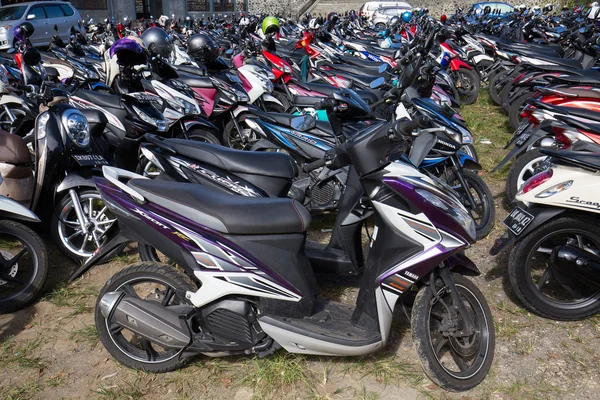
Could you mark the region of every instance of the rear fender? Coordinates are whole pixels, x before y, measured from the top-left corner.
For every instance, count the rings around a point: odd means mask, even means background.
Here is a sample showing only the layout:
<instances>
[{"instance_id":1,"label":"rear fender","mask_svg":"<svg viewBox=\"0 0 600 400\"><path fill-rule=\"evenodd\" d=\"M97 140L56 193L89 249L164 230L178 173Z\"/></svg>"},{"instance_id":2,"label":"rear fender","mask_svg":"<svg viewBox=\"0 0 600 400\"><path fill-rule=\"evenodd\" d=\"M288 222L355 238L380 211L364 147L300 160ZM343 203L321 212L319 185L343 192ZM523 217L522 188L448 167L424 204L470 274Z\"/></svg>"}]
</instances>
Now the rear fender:
<instances>
[{"instance_id":1,"label":"rear fender","mask_svg":"<svg viewBox=\"0 0 600 400\"><path fill-rule=\"evenodd\" d=\"M465 68L469 70L472 70L472 67L468 64L461 60L454 58L450 60L450 66L452 71L457 71L461 68Z\"/></svg>"},{"instance_id":2,"label":"rear fender","mask_svg":"<svg viewBox=\"0 0 600 400\"><path fill-rule=\"evenodd\" d=\"M526 152L531 146L542 138L550 135L542 129L537 128L534 132L531 132L529 138L521 142L520 141L525 137L514 138L510 141L515 143L515 146L511 150L499 164L490 171L493 172L498 170L508 163L511 159L515 158L519 155Z\"/></svg>"}]
</instances>

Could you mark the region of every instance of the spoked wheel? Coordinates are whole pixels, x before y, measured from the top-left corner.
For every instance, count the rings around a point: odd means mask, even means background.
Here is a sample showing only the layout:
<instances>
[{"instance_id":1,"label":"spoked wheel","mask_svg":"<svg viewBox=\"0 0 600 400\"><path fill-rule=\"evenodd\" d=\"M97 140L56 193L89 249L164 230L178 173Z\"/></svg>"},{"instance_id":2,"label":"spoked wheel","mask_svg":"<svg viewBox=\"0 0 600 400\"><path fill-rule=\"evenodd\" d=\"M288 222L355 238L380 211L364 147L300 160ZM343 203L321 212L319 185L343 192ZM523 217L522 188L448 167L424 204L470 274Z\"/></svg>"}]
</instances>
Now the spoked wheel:
<instances>
[{"instance_id":1,"label":"spoked wheel","mask_svg":"<svg viewBox=\"0 0 600 400\"><path fill-rule=\"evenodd\" d=\"M469 212L475 223L477 240L484 238L490 233L494 226L495 220L495 206L493 196L489 188L482 179L474 172L469 170L463 169L461 173L465 182L466 186L465 188L453 172L447 179L447 183L461 196L461 201ZM473 199L475 207L472 207L467 197L467 192Z\"/></svg>"},{"instance_id":2,"label":"spoked wheel","mask_svg":"<svg viewBox=\"0 0 600 400\"><path fill-rule=\"evenodd\" d=\"M534 175L542 162L548 158L547 156L541 153L539 149L533 149L520 156L511 166L507 175L506 190L507 197L510 202L514 201L517 193L526 181Z\"/></svg>"},{"instance_id":3,"label":"spoked wheel","mask_svg":"<svg viewBox=\"0 0 600 400\"><path fill-rule=\"evenodd\" d=\"M104 204L99 193L94 190L85 190L80 192L74 191L73 197L68 193L57 205L53 213L51 225L51 234L59 249L67 256L76 261L82 261L92 256L96 249L102 245L106 239L103 234L116 222L116 218ZM107 261L121 252L126 244L122 244L102 260ZM84 221L82 225L78 216L77 206L80 206ZM74 196L78 204L73 202L73 198Z\"/></svg>"},{"instance_id":4,"label":"spoked wheel","mask_svg":"<svg viewBox=\"0 0 600 400\"><path fill-rule=\"evenodd\" d=\"M197 288L183 273L174 268L153 263L139 263L131 266L114 275L105 285L99 295L95 310L95 324L101 341L111 355L121 363L131 368L140 369L152 372L165 372L174 370L185 364L187 358L182 356L183 349L166 348L152 342L112 320L110 315L106 319L99 308L100 301L107 292L123 292L127 295L149 302L154 302L166 308L172 307L185 308L187 304L184 298L187 291L195 292Z\"/></svg>"},{"instance_id":5,"label":"spoked wheel","mask_svg":"<svg viewBox=\"0 0 600 400\"><path fill-rule=\"evenodd\" d=\"M552 253L557 246L568 245L574 246L593 255L600 255L600 227L577 218L563 217L547 223L538 228L515 246L510 254L509 265L509 275L512 286L519 298L528 309L537 314L544 317L563 320L575 320L585 318L600 312L600 291L579 281L560 273L552 263Z\"/></svg>"},{"instance_id":6,"label":"spoked wheel","mask_svg":"<svg viewBox=\"0 0 600 400\"><path fill-rule=\"evenodd\" d=\"M251 149L252 145L261 138L247 126L243 120L238 120L239 131L232 119L226 126L223 133L223 145L230 148L240 150L247 150Z\"/></svg>"},{"instance_id":7,"label":"spoked wheel","mask_svg":"<svg viewBox=\"0 0 600 400\"><path fill-rule=\"evenodd\" d=\"M0 222L0 313L13 312L25 306L34 300L36 296L42 288L48 272L48 258L46 249L40 237L28 227L16 222L4 220Z\"/></svg>"},{"instance_id":8,"label":"spoked wheel","mask_svg":"<svg viewBox=\"0 0 600 400\"><path fill-rule=\"evenodd\" d=\"M461 299L474 324L473 332L463 332L464 325L459 313L457 317L451 317L454 306L452 298L446 287L437 287L433 289L429 286L424 286L415 297L412 312L412 334L417 352L425 372L429 378L444 389L456 391L467 391L479 384L486 376L492 363L495 345L495 334L492 316L484 296L472 282L460 275L453 274L452 277Z\"/></svg>"},{"instance_id":9,"label":"spoked wheel","mask_svg":"<svg viewBox=\"0 0 600 400\"><path fill-rule=\"evenodd\" d=\"M463 68L461 68L457 71L451 72L458 92L460 104L464 105L472 104L476 101L479 93L480 85L480 78L476 71Z\"/></svg>"},{"instance_id":10,"label":"spoked wheel","mask_svg":"<svg viewBox=\"0 0 600 400\"><path fill-rule=\"evenodd\" d=\"M26 114L24 110L11 108L8 109L4 108L0 108L0 129L1 129L15 135L17 129L21 123L21 121L26 118Z\"/></svg>"}]
</instances>

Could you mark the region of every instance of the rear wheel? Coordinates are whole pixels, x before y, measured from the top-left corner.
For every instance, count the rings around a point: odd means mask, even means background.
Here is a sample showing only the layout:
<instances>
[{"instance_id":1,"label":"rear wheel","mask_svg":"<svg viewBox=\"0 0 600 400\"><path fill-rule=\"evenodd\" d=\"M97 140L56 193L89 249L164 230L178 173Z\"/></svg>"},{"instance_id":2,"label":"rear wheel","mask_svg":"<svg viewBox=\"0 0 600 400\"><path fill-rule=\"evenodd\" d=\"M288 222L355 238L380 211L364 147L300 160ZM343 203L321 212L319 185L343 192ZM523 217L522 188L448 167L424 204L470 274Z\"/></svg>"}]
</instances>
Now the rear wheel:
<instances>
[{"instance_id":1,"label":"rear wheel","mask_svg":"<svg viewBox=\"0 0 600 400\"><path fill-rule=\"evenodd\" d=\"M12 221L2 220L0 224L0 314L13 312L24 307L33 301L42 288L48 272L48 258L46 248L39 236L29 228L19 223Z\"/></svg>"},{"instance_id":2,"label":"rear wheel","mask_svg":"<svg viewBox=\"0 0 600 400\"><path fill-rule=\"evenodd\" d=\"M189 359L182 355L183 350L166 348L151 342L110 319L105 318L99 309L100 301L107 292L123 292L128 296L132 296L145 301L158 303L164 307L180 307L187 304L184 297L186 292L195 292L197 288L184 273L174 268L153 263L137 263L115 274L105 285L99 294L95 309L95 323L99 338L109 353L122 364L128 367L158 373L172 371L184 365Z\"/></svg>"},{"instance_id":3,"label":"rear wheel","mask_svg":"<svg viewBox=\"0 0 600 400\"><path fill-rule=\"evenodd\" d=\"M512 128L516 130L520 125L522 119L520 115L526 105L526 100L533 98L534 94L533 90L524 93L517 98L511 102L509 110L509 121Z\"/></svg>"},{"instance_id":4,"label":"rear wheel","mask_svg":"<svg viewBox=\"0 0 600 400\"><path fill-rule=\"evenodd\" d=\"M506 194L510 202L513 202L518 191L524 183L527 180L535 174L536 168L548 157L542 154L539 149L534 149L529 151L517 158L510 168L507 176L506 189Z\"/></svg>"},{"instance_id":5,"label":"rear wheel","mask_svg":"<svg viewBox=\"0 0 600 400\"><path fill-rule=\"evenodd\" d=\"M425 373L433 381L444 389L456 391L465 391L477 386L487 375L493 360L495 345L495 337L493 319L485 298L478 288L466 278L460 275L452 274L458 294L474 324L474 331L460 334L460 327L465 326L460 313L454 318L449 311L456 308L448 287L437 287L423 286L415 298L412 310L411 324L413 341ZM451 325L456 325L459 329L451 329Z\"/></svg>"},{"instance_id":6,"label":"rear wheel","mask_svg":"<svg viewBox=\"0 0 600 400\"><path fill-rule=\"evenodd\" d=\"M508 269L509 277L513 289L526 308L534 313L543 317L562 320L576 320L585 318L600 312L600 291L562 274L553 266L551 256L554 248L564 245L575 246L581 250L589 252L591 257L600 253L600 227L596 224L590 223L578 218L562 217L543 224L515 245L510 255Z\"/></svg>"}]
</instances>

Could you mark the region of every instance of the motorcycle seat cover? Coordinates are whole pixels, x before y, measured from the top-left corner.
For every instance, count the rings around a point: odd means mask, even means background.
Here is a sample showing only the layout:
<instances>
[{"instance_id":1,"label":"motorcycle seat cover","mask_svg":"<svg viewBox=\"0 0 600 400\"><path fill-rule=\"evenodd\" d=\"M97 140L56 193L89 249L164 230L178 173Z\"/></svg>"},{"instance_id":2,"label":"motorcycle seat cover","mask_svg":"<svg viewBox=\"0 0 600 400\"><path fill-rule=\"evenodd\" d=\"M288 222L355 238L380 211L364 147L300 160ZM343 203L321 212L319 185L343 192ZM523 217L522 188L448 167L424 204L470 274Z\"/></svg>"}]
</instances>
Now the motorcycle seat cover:
<instances>
[{"instance_id":1,"label":"motorcycle seat cover","mask_svg":"<svg viewBox=\"0 0 600 400\"><path fill-rule=\"evenodd\" d=\"M283 234L304 233L311 221L311 215L304 206L295 200L286 198L276 198L248 197L228 194L196 184L152 180L146 179L133 179L127 183L148 200L188 219L215 231L223 233L242 235Z\"/></svg>"},{"instance_id":2,"label":"motorcycle seat cover","mask_svg":"<svg viewBox=\"0 0 600 400\"><path fill-rule=\"evenodd\" d=\"M165 139L164 142L174 149L179 154L193 159L205 164L208 164L229 172L236 173L242 173L250 175L257 175L289 179L293 179L298 174L297 163L287 154L275 152L255 152L231 149L218 145L195 141L180 139Z\"/></svg>"},{"instance_id":3,"label":"motorcycle seat cover","mask_svg":"<svg viewBox=\"0 0 600 400\"><path fill-rule=\"evenodd\" d=\"M566 161L574 163L575 165L579 165L589 169L592 169L597 171L600 170L600 153L570 151L560 150L555 151L543 150L543 153Z\"/></svg>"}]
</instances>

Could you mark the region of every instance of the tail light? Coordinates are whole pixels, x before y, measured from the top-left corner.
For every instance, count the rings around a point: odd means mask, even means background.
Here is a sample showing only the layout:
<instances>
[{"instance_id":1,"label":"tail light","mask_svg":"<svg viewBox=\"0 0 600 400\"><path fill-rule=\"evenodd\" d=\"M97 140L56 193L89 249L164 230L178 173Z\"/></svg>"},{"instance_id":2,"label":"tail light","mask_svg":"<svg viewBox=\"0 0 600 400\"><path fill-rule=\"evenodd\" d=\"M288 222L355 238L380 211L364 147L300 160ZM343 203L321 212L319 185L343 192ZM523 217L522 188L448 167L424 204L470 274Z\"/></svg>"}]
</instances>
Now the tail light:
<instances>
[{"instance_id":1,"label":"tail light","mask_svg":"<svg viewBox=\"0 0 600 400\"><path fill-rule=\"evenodd\" d=\"M528 74L526 73L522 73L515 78L512 83L514 85L520 83L524 83L528 81L528 80L521 82L520 81Z\"/></svg>"},{"instance_id":2,"label":"tail light","mask_svg":"<svg viewBox=\"0 0 600 400\"><path fill-rule=\"evenodd\" d=\"M538 187L546 182L551 179L553 175L553 169L549 169L539 173L535 175L530 178L524 183L522 188L518 194L525 194Z\"/></svg>"},{"instance_id":3,"label":"tail light","mask_svg":"<svg viewBox=\"0 0 600 400\"><path fill-rule=\"evenodd\" d=\"M562 150L563 149L568 149L572 144L570 137L566 134L565 133L566 129L564 128L559 127L555 126L552 126L552 129L555 135L555 138L557 142L561 143Z\"/></svg>"},{"instance_id":4,"label":"tail light","mask_svg":"<svg viewBox=\"0 0 600 400\"><path fill-rule=\"evenodd\" d=\"M532 123L536 125L537 125L541 122L534 116L533 112L537 109L531 105L527 105L523 110L520 115L521 117L526 119L530 121Z\"/></svg>"}]
</instances>

